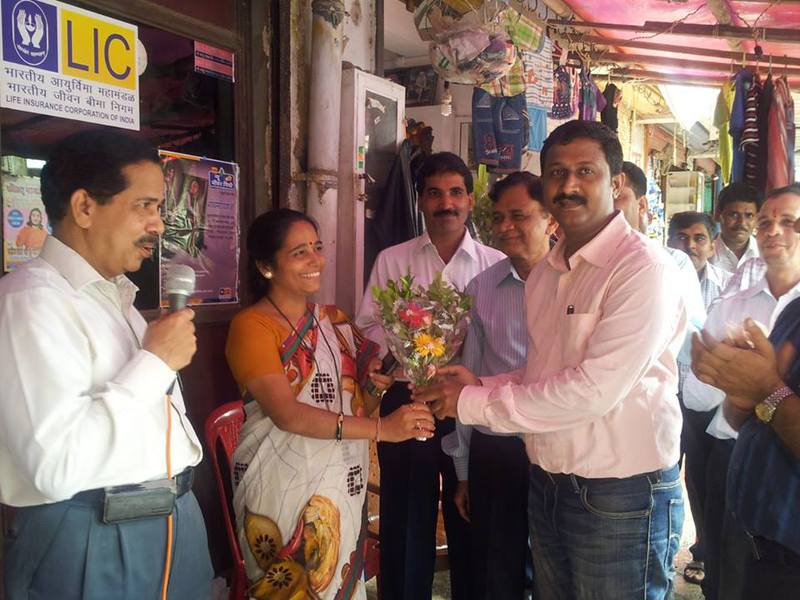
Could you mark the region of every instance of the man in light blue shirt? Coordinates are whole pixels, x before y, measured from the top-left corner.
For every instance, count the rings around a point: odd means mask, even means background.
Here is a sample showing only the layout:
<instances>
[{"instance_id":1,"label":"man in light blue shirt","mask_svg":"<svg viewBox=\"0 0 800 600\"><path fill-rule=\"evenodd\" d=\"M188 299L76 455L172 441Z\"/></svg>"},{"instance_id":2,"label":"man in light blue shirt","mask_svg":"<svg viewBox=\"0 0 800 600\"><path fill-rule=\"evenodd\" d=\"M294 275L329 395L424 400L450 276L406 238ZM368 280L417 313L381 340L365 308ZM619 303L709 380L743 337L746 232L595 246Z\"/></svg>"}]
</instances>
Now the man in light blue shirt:
<instances>
[{"instance_id":1,"label":"man in light blue shirt","mask_svg":"<svg viewBox=\"0 0 800 600\"><path fill-rule=\"evenodd\" d=\"M452 456L459 481L454 500L461 515L470 522L473 599L522 598L525 585L525 564L529 561L527 511L528 477L529 462L523 441L515 436L500 436L480 427L470 427L457 422L456 431L443 440L443 450ZM497 183L489 194L492 201L492 232L495 246L509 256L475 277L467 286L466 293L474 297L470 327L464 344L463 359L465 366L478 375L495 375L523 367L526 359L527 335L524 313L524 285L531 268L550 251L550 238L557 224L540 203L542 196L540 179L528 172L515 172Z\"/></svg>"}]
</instances>

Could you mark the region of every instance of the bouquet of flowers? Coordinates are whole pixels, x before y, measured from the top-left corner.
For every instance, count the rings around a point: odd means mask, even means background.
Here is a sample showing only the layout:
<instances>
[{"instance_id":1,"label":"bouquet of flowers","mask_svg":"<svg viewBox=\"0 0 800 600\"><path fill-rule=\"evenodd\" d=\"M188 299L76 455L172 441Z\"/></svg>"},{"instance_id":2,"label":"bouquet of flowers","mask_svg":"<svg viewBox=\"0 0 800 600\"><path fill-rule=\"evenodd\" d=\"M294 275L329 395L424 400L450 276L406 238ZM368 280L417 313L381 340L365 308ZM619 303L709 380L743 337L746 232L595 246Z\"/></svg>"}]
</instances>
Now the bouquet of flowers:
<instances>
[{"instance_id":1,"label":"bouquet of flowers","mask_svg":"<svg viewBox=\"0 0 800 600\"><path fill-rule=\"evenodd\" d=\"M390 280L384 289L375 286L372 291L376 302L376 317L385 331L389 348L413 384L419 386L429 383L436 373L438 368L447 364L459 350L467 330L468 316L471 305L471 297L461 293L443 280L439 272L427 289L415 284L413 276L409 274L396 281Z\"/></svg>"}]
</instances>

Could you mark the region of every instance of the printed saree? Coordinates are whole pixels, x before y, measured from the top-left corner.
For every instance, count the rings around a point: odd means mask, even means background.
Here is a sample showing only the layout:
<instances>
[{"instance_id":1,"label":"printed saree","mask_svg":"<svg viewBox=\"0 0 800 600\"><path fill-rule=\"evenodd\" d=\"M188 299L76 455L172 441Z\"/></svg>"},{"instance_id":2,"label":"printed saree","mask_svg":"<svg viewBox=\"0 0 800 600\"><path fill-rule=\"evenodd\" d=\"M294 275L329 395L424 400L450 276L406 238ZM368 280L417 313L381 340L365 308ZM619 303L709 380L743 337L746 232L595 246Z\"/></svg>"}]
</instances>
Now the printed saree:
<instances>
[{"instance_id":1,"label":"printed saree","mask_svg":"<svg viewBox=\"0 0 800 600\"><path fill-rule=\"evenodd\" d=\"M283 600L363 600L366 596L362 579L364 542L366 533L365 500L369 465L367 440L314 439L280 430L252 399L246 397L246 418L234 456L234 501L238 535L251 585L249 596L258 599ZM361 390L370 360L377 355L377 346L365 339L336 307L310 307L306 314L295 326L295 331L281 344L280 354L282 366L298 401L336 413L341 409L345 415L368 415L374 410L376 401Z\"/></svg>"}]
</instances>

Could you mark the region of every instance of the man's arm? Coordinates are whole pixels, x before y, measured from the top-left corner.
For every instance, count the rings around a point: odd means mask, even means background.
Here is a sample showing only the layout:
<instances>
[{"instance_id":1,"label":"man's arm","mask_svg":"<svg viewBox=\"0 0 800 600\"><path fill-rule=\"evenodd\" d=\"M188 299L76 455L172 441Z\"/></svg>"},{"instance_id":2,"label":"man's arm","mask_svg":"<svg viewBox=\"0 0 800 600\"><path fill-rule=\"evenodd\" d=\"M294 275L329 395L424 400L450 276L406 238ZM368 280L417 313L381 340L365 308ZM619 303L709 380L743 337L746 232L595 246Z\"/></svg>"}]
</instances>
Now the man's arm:
<instances>
[{"instance_id":1,"label":"man's arm","mask_svg":"<svg viewBox=\"0 0 800 600\"><path fill-rule=\"evenodd\" d=\"M795 459L800 460L800 399L795 393L781 401L771 421L771 425L782 442L793 455Z\"/></svg>"},{"instance_id":2,"label":"man's arm","mask_svg":"<svg viewBox=\"0 0 800 600\"><path fill-rule=\"evenodd\" d=\"M146 350L139 350L108 382L93 381L92 362L105 359L93 354L107 350L93 348L72 309L53 290L38 288L0 297L0 378L3 382L0 406L0 433L19 469L43 495L54 501L66 499L87 487L87 482L111 485L152 479L165 470L163 443L153 444L153 439L164 439L166 428L164 396L176 373L161 359Z\"/></svg>"},{"instance_id":3,"label":"man's arm","mask_svg":"<svg viewBox=\"0 0 800 600\"><path fill-rule=\"evenodd\" d=\"M583 357L577 357L577 364L538 381L520 385L508 384L493 388L468 386L461 392L457 415L466 423L486 425L499 432L544 432L568 429L603 417L619 403L670 346L676 347L685 332L687 316L680 290L680 279L675 265L658 263L633 272L618 272L601 309L598 322L589 338Z\"/></svg>"},{"instance_id":4,"label":"man's arm","mask_svg":"<svg viewBox=\"0 0 800 600\"><path fill-rule=\"evenodd\" d=\"M713 386L700 381L691 370L685 379L682 392L684 405L691 410L700 411L709 411L719 406L725 400L725 393ZM704 329L717 339L723 339L725 334L725 323L728 318L741 322L747 315L729 315L730 302L724 301L711 308ZM687 333L687 338L690 352L688 361L691 365L691 340L692 336Z\"/></svg>"},{"instance_id":5,"label":"man's arm","mask_svg":"<svg viewBox=\"0 0 800 600\"><path fill-rule=\"evenodd\" d=\"M443 449L445 453L452 457L458 481L467 481L470 445L472 432L472 427L463 423L456 419L456 431L450 435L450 443L445 444L443 440ZM470 323L463 347L462 364L473 373L477 372L481 366L485 337L482 323L473 305L470 316ZM475 288L471 284L466 287L466 293L474 297Z\"/></svg>"}]
</instances>

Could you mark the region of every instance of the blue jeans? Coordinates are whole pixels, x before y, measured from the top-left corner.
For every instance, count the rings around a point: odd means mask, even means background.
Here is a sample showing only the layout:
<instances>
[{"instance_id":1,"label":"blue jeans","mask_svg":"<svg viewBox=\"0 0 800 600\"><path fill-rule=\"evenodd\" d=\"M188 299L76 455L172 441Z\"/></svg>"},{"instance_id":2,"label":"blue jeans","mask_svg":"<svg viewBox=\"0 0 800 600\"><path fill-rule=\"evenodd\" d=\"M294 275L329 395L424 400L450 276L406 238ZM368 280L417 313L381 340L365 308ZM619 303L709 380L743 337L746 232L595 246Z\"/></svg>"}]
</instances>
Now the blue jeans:
<instances>
[{"instance_id":1,"label":"blue jeans","mask_svg":"<svg viewBox=\"0 0 800 600\"><path fill-rule=\"evenodd\" d=\"M548 473L533 464L530 471L529 521L532 543L537 600L653 600L671 597L674 558L679 546L684 516L684 509L678 466L663 470L622 479L587 479L571 475Z\"/></svg>"}]
</instances>

